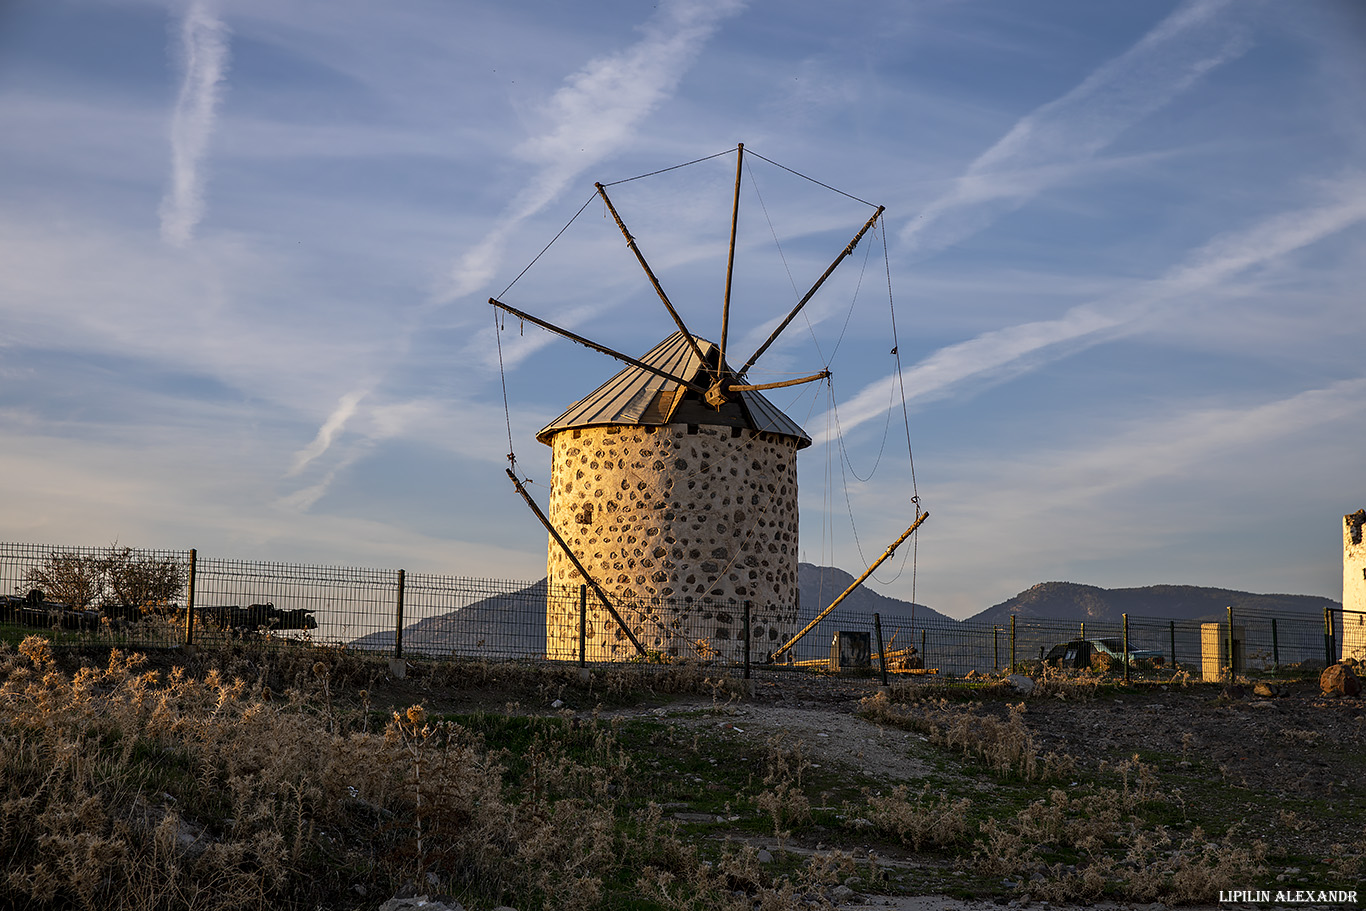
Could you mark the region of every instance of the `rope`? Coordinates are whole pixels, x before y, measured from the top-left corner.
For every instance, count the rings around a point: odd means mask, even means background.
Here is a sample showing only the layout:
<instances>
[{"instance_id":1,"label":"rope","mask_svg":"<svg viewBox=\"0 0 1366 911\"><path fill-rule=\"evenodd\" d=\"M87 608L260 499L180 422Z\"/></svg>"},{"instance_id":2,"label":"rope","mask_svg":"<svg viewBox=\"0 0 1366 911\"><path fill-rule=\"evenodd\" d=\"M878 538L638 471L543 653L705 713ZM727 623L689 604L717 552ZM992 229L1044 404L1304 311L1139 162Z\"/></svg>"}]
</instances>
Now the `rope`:
<instances>
[{"instance_id":1,"label":"rope","mask_svg":"<svg viewBox=\"0 0 1366 911\"><path fill-rule=\"evenodd\" d=\"M497 347L501 382L509 447L507 455L512 470L516 473L516 459L510 420L510 408L508 400L504 363L501 345L501 334L502 328L499 321L499 311L494 309L495 336Z\"/></svg>"},{"instance_id":2,"label":"rope","mask_svg":"<svg viewBox=\"0 0 1366 911\"><path fill-rule=\"evenodd\" d=\"M549 242L525 268L500 292L499 297L504 296L518 280L525 275L582 213L597 196L595 192Z\"/></svg>"},{"instance_id":3,"label":"rope","mask_svg":"<svg viewBox=\"0 0 1366 911\"><path fill-rule=\"evenodd\" d=\"M892 350L896 363L896 374L900 383L903 418L908 449L908 458L911 474L913 493L912 502L916 505L917 517L920 511L918 489L915 472L904 383L904 374L900 360L898 335L896 325L894 304L891 281L890 263L887 251L886 231L882 235L887 276L889 307L894 345Z\"/></svg>"},{"instance_id":4,"label":"rope","mask_svg":"<svg viewBox=\"0 0 1366 911\"><path fill-rule=\"evenodd\" d=\"M794 175L860 203L876 209L876 205L853 195L828 185L809 176L768 159L756 152L746 149L750 154Z\"/></svg>"},{"instance_id":5,"label":"rope","mask_svg":"<svg viewBox=\"0 0 1366 911\"><path fill-rule=\"evenodd\" d=\"M703 162L735 152L735 149L728 149L721 152L687 162L639 175L603 184L605 188L669 172Z\"/></svg>"}]
</instances>

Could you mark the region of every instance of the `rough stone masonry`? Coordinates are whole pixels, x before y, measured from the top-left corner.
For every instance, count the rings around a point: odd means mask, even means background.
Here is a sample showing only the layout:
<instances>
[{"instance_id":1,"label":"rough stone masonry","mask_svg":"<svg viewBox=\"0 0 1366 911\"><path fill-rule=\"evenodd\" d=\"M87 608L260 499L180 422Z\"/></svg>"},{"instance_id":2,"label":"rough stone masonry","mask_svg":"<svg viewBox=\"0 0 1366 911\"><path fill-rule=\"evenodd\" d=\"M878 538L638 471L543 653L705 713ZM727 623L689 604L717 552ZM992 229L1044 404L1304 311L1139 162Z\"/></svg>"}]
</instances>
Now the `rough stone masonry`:
<instances>
[{"instance_id":1,"label":"rough stone masonry","mask_svg":"<svg viewBox=\"0 0 1366 911\"><path fill-rule=\"evenodd\" d=\"M621 425L574 428L554 434L549 518L596 582L603 587L644 647L671 657L738 657L742 650L742 602L751 601L751 652L756 662L797 631L798 521L796 439L782 435L722 425L670 424L661 426ZM549 543L547 569L552 592L547 609L547 654L553 658L577 658L579 645L578 571L553 540ZM635 654L630 642L590 593L585 634L587 660L625 659Z\"/></svg>"}]
</instances>

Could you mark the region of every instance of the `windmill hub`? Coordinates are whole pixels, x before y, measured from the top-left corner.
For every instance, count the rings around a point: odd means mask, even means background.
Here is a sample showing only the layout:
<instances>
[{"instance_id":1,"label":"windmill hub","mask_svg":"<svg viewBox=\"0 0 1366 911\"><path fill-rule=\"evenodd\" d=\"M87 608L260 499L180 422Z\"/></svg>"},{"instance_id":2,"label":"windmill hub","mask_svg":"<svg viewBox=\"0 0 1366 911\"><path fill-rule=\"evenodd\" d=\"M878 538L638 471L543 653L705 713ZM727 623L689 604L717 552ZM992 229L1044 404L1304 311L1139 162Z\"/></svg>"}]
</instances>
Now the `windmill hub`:
<instances>
[{"instance_id":1,"label":"windmill hub","mask_svg":"<svg viewBox=\"0 0 1366 911\"><path fill-rule=\"evenodd\" d=\"M707 404L718 410L731 399L730 389L731 383L728 377L720 377L709 388L704 398Z\"/></svg>"}]
</instances>

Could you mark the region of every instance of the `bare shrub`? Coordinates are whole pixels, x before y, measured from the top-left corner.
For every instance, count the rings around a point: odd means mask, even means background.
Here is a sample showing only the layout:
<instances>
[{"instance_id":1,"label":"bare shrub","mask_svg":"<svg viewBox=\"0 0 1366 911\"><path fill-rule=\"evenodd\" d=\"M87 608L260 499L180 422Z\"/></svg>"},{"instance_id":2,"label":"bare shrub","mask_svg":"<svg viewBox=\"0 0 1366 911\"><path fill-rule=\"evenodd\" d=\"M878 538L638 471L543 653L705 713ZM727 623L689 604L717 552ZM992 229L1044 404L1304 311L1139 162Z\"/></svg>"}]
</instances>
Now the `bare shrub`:
<instances>
[{"instance_id":1,"label":"bare shrub","mask_svg":"<svg viewBox=\"0 0 1366 911\"><path fill-rule=\"evenodd\" d=\"M172 602L180 598L186 584L187 572L176 559L139 554L129 547L120 547L115 543L99 554L51 553L40 565L27 569L17 590L21 593L36 587L49 599L82 611L102 603L139 612L164 612Z\"/></svg>"},{"instance_id":2,"label":"bare shrub","mask_svg":"<svg viewBox=\"0 0 1366 911\"><path fill-rule=\"evenodd\" d=\"M875 795L868 798L869 818L879 830L894 836L917 851L925 847L946 847L960 843L967 833L967 813L973 804L969 798L950 799L939 795L932 795L927 785L913 799L907 786L897 785L889 795Z\"/></svg>"},{"instance_id":3,"label":"bare shrub","mask_svg":"<svg viewBox=\"0 0 1366 911\"><path fill-rule=\"evenodd\" d=\"M879 693L861 700L859 714L875 722L925 733L933 743L951 748L979 759L1001 777L1018 776L1027 780L1058 778L1069 773L1076 765L1071 756L1050 753L1041 757L1024 720L1026 711L1024 702L1009 706L1006 721L978 712L972 707L959 707L945 700L892 704L885 694Z\"/></svg>"}]
</instances>

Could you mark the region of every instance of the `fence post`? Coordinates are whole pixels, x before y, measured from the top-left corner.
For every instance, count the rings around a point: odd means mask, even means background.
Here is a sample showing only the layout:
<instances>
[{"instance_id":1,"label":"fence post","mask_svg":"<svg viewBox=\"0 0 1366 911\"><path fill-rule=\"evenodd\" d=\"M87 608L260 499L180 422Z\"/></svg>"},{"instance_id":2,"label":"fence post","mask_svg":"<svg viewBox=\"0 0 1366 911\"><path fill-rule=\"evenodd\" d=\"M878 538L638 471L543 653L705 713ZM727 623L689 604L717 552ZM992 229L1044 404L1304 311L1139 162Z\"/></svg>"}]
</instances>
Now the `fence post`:
<instances>
[{"instance_id":1,"label":"fence post","mask_svg":"<svg viewBox=\"0 0 1366 911\"><path fill-rule=\"evenodd\" d=\"M1275 671L1279 672L1279 652L1278 643L1277 620L1274 616L1271 620L1271 627L1273 651L1273 667Z\"/></svg>"},{"instance_id":2,"label":"fence post","mask_svg":"<svg viewBox=\"0 0 1366 911\"><path fill-rule=\"evenodd\" d=\"M398 572L396 606L396 618L395 622L396 632L394 657L397 661L402 659L402 642L405 577L405 570L399 568Z\"/></svg>"},{"instance_id":3,"label":"fence post","mask_svg":"<svg viewBox=\"0 0 1366 911\"><path fill-rule=\"evenodd\" d=\"M889 686L887 672L887 661L884 644L879 612L873 612L874 624L880 661L882 686L885 687Z\"/></svg>"},{"instance_id":4,"label":"fence post","mask_svg":"<svg viewBox=\"0 0 1366 911\"><path fill-rule=\"evenodd\" d=\"M751 608L752 602L746 599L743 603L743 627L744 647L743 651L744 663L744 679L748 680L751 676Z\"/></svg>"},{"instance_id":5,"label":"fence post","mask_svg":"<svg viewBox=\"0 0 1366 911\"><path fill-rule=\"evenodd\" d=\"M1324 636L1325 658L1325 666L1332 666L1335 662L1333 635L1333 628L1331 608L1324 608Z\"/></svg>"},{"instance_id":6,"label":"fence post","mask_svg":"<svg viewBox=\"0 0 1366 911\"><path fill-rule=\"evenodd\" d=\"M188 649L193 646L195 600L195 587L197 567L197 549L191 548L189 552L189 564L187 597L185 641L185 645Z\"/></svg>"},{"instance_id":7,"label":"fence post","mask_svg":"<svg viewBox=\"0 0 1366 911\"><path fill-rule=\"evenodd\" d=\"M927 630L922 628L920 655L922 664L922 669L928 669L927 648Z\"/></svg>"},{"instance_id":8,"label":"fence post","mask_svg":"<svg viewBox=\"0 0 1366 911\"><path fill-rule=\"evenodd\" d=\"M1081 621L1080 628L1079 639L1085 639L1085 621Z\"/></svg>"},{"instance_id":9,"label":"fence post","mask_svg":"<svg viewBox=\"0 0 1366 911\"><path fill-rule=\"evenodd\" d=\"M1234 626L1233 609L1230 604L1227 608L1227 617L1228 631L1227 640L1229 664L1229 679L1231 683L1235 678L1235 643Z\"/></svg>"},{"instance_id":10,"label":"fence post","mask_svg":"<svg viewBox=\"0 0 1366 911\"><path fill-rule=\"evenodd\" d=\"M1011 617L1010 646L1010 669L1013 674L1016 670L1016 615L1012 612Z\"/></svg>"},{"instance_id":11,"label":"fence post","mask_svg":"<svg viewBox=\"0 0 1366 911\"><path fill-rule=\"evenodd\" d=\"M1000 628L993 624L993 671L999 670L999 634Z\"/></svg>"},{"instance_id":12,"label":"fence post","mask_svg":"<svg viewBox=\"0 0 1366 911\"><path fill-rule=\"evenodd\" d=\"M579 587L579 642L578 655L580 668L586 668L586 623L587 585L582 583Z\"/></svg>"},{"instance_id":13,"label":"fence post","mask_svg":"<svg viewBox=\"0 0 1366 911\"><path fill-rule=\"evenodd\" d=\"M1173 672L1177 669L1178 665L1177 659L1175 635L1175 625L1174 620L1169 621L1171 655Z\"/></svg>"},{"instance_id":14,"label":"fence post","mask_svg":"<svg viewBox=\"0 0 1366 911\"><path fill-rule=\"evenodd\" d=\"M1124 678L1126 685L1130 682L1130 651L1129 620L1127 612L1122 614L1123 628L1123 646L1124 654L1123 658L1124 666Z\"/></svg>"}]
</instances>

